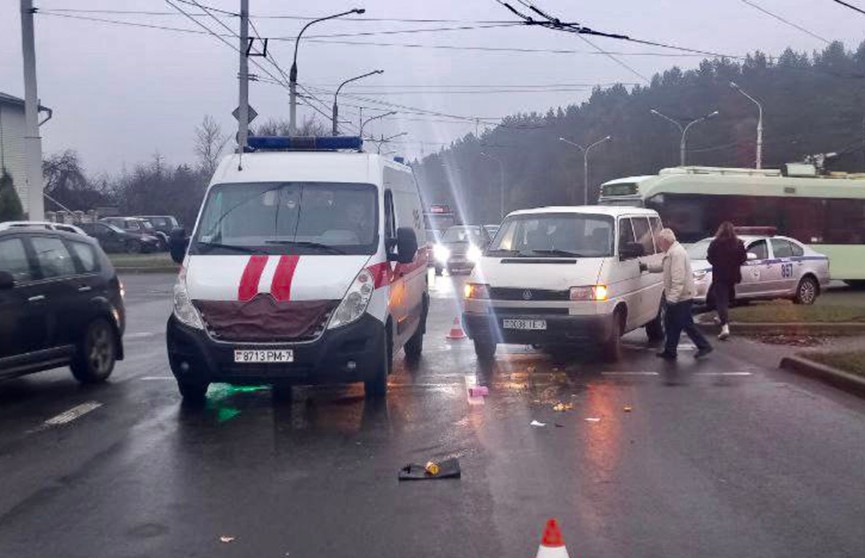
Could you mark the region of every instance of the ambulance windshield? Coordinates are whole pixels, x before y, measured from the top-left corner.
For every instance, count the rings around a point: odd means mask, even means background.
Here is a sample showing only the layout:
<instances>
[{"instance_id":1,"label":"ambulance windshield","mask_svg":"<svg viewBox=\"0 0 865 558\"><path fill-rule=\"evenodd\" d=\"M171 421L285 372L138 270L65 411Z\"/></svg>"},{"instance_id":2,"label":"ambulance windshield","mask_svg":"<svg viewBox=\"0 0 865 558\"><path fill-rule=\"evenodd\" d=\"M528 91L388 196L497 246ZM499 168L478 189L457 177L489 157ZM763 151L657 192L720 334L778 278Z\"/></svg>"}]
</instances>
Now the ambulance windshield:
<instances>
[{"instance_id":1,"label":"ambulance windshield","mask_svg":"<svg viewBox=\"0 0 865 558\"><path fill-rule=\"evenodd\" d=\"M282 182L278 183L238 183L217 185L210 190L190 250L198 254L237 254L239 250L267 254L374 254L377 247L377 189L371 184Z\"/></svg>"}]
</instances>

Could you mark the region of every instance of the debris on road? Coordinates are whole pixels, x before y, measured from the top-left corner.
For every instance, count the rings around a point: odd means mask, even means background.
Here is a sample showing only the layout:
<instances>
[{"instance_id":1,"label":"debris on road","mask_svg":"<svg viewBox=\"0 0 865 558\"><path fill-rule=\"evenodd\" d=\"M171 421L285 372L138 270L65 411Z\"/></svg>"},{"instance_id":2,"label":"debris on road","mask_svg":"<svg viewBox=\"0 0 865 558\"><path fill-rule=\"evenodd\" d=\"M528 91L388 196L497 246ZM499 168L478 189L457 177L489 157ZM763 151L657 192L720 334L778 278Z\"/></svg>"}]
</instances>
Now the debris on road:
<instances>
[{"instance_id":1,"label":"debris on road","mask_svg":"<svg viewBox=\"0 0 865 558\"><path fill-rule=\"evenodd\" d=\"M536 420L533 420L530 424L530 426L537 427L545 427L547 423L543 423Z\"/></svg>"},{"instance_id":2,"label":"debris on road","mask_svg":"<svg viewBox=\"0 0 865 558\"><path fill-rule=\"evenodd\" d=\"M484 397L489 395L488 387L484 386L474 386L469 389L469 393L471 397Z\"/></svg>"},{"instance_id":3,"label":"debris on road","mask_svg":"<svg viewBox=\"0 0 865 558\"><path fill-rule=\"evenodd\" d=\"M237 537L224 535L220 537L220 542L225 543L230 543L236 540L236 538Z\"/></svg>"},{"instance_id":4,"label":"debris on road","mask_svg":"<svg viewBox=\"0 0 865 558\"><path fill-rule=\"evenodd\" d=\"M602 420L598 417L588 417L584 419L589 422L599 422Z\"/></svg>"},{"instance_id":5,"label":"debris on road","mask_svg":"<svg viewBox=\"0 0 865 558\"><path fill-rule=\"evenodd\" d=\"M454 478L461 479L461 471L458 458L451 458L438 463L430 461L425 465L415 464L409 464L400 469L398 476L399 481L408 480L424 480Z\"/></svg>"},{"instance_id":6,"label":"debris on road","mask_svg":"<svg viewBox=\"0 0 865 558\"><path fill-rule=\"evenodd\" d=\"M553 410L557 412L565 412L573 409L573 404L559 402L553 406Z\"/></svg>"}]
</instances>

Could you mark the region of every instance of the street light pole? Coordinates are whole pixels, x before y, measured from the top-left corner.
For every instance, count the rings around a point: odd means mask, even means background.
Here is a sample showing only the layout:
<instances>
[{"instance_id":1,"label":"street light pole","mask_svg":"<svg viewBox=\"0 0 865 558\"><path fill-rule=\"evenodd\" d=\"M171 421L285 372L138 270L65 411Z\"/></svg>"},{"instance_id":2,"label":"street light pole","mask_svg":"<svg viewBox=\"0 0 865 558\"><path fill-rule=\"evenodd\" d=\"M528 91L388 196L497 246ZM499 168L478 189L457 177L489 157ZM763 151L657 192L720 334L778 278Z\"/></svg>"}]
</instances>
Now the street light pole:
<instances>
[{"instance_id":1,"label":"street light pole","mask_svg":"<svg viewBox=\"0 0 865 558\"><path fill-rule=\"evenodd\" d=\"M44 220L44 202L43 198L44 186L42 167L42 144L40 135L38 118L39 106L37 87L34 29L34 15L36 11L31 0L21 0L20 5L25 98L24 141L25 169L25 182L27 186L27 212L29 220Z\"/></svg>"},{"instance_id":2,"label":"street light pole","mask_svg":"<svg viewBox=\"0 0 865 558\"><path fill-rule=\"evenodd\" d=\"M408 135L408 132L402 132L397 134L390 136L386 138L382 135L379 141L378 150L378 154L381 154L382 146L387 143L396 138Z\"/></svg>"},{"instance_id":3,"label":"street light pole","mask_svg":"<svg viewBox=\"0 0 865 558\"><path fill-rule=\"evenodd\" d=\"M239 81L238 128L238 153L242 154L248 143L249 123L249 77L247 47L249 30L249 0L241 0L240 8Z\"/></svg>"},{"instance_id":4,"label":"street light pole","mask_svg":"<svg viewBox=\"0 0 865 558\"><path fill-rule=\"evenodd\" d=\"M365 120L361 119L360 125L359 134L362 139L363 136L363 130L366 124L374 120L379 119L385 118L385 117L397 114L397 111L391 111L371 117Z\"/></svg>"},{"instance_id":5,"label":"street light pole","mask_svg":"<svg viewBox=\"0 0 865 558\"><path fill-rule=\"evenodd\" d=\"M498 163L500 171L500 222L504 217L504 190L505 186L504 171L504 167L503 162L499 159L492 156L484 152L481 152L480 155Z\"/></svg>"},{"instance_id":6,"label":"street light pole","mask_svg":"<svg viewBox=\"0 0 865 558\"><path fill-rule=\"evenodd\" d=\"M679 130L681 134L680 143L680 166L685 166L686 162L687 133L690 127L696 124L715 117L719 115L719 111L715 111L697 119L691 121L684 127L677 121L661 113L655 109L650 109L651 113L668 121L675 125Z\"/></svg>"},{"instance_id":7,"label":"street light pole","mask_svg":"<svg viewBox=\"0 0 865 558\"><path fill-rule=\"evenodd\" d=\"M763 109L762 104L753 97L740 88L736 83L731 81L730 86L757 105L758 109L757 139L756 150L756 169L762 169L762 156L763 134Z\"/></svg>"},{"instance_id":8,"label":"street light pole","mask_svg":"<svg viewBox=\"0 0 865 558\"><path fill-rule=\"evenodd\" d=\"M384 70L375 70L349 79L342 82L338 87L334 95L334 101L332 109L332 136L338 136L338 96L342 88L347 84L361 79L370 76L384 73Z\"/></svg>"},{"instance_id":9,"label":"street light pole","mask_svg":"<svg viewBox=\"0 0 865 558\"><path fill-rule=\"evenodd\" d=\"M584 205L588 205L589 173L588 160L589 151L596 146L612 140L612 137L609 135L586 147L561 137L558 140L578 148L583 151L584 157Z\"/></svg>"},{"instance_id":10,"label":"street light pole","mask_svg":"<svg viewBox=\"0 0 865 558\"><path fill-rule=\"evenodd\" d=\"M303 27L296 37L293 61L290 71L289 78L290 102L290 133L294 135L296 128L296 92L298 68L297 67L297 57L300 38L309 26L317 23L351 14L361 14L365 13L365 9L353 9L348 11L316 19L309 22Z\"/></svg>"}]
</instances>

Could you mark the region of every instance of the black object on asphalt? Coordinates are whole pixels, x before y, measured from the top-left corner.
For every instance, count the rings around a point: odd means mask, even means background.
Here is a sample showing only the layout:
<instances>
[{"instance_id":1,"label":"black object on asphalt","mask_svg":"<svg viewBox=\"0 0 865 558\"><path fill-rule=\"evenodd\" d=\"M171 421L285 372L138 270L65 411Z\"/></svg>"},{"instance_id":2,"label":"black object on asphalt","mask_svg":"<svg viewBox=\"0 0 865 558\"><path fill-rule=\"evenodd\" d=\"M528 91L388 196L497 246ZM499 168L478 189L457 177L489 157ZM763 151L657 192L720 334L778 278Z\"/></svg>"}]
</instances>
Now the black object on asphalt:
<instances>
[{"instance_id":1,"label":"black object on asphalt","mask_svg":"<svg viewBox=\"0 0 865 558\"><path fill-rule=\"evenodd\" d=\"M461 478L461 471L458 458L451 458L438 463L440 472L436 475L432 475L427 472L425 466L420 464L409 464L400 469L398 477L400 481L407 480L426 480L452 478Z\"/></svg>"}]
</instances>

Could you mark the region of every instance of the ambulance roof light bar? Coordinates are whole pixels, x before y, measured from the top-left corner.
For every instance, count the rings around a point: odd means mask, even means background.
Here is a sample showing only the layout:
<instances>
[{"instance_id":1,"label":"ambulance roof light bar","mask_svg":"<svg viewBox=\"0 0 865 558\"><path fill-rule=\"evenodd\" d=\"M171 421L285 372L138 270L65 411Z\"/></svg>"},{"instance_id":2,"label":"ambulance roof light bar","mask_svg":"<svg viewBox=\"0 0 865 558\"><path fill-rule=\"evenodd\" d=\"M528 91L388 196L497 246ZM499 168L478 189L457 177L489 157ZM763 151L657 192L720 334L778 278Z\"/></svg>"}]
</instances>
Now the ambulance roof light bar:
<instances>
[{"instance_id":1,"label":"ambulance roof light bar","mask_svg":"<svg viewBox=\"0 0 865 558\"><path fill-rule=\"evenodd\" d=\"M248 147L254 151L278 150L283 151L344 150L361 150L363 142L362 138L354 136L316 137L261 136L249 136L248 141Z\"/></svg>"}]
</instances>

